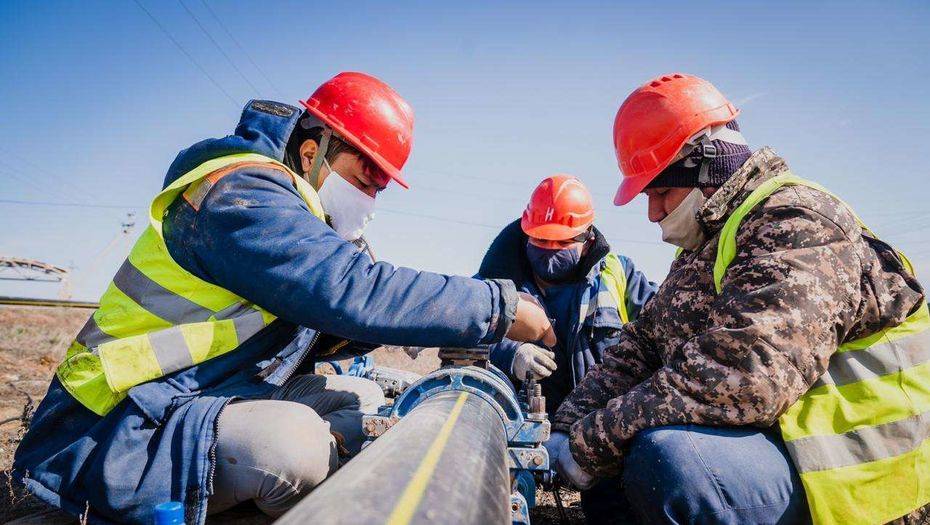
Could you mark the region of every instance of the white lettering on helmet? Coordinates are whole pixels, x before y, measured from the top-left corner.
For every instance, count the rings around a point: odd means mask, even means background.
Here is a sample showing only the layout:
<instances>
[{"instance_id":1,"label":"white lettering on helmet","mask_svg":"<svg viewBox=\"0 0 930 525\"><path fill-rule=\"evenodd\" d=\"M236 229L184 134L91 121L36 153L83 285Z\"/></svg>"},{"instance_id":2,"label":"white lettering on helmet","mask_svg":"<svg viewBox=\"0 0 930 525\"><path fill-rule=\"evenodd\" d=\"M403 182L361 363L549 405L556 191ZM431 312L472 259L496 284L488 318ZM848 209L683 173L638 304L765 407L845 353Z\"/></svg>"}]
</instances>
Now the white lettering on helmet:
<instances>
[{"instance_id":1,"label":"white lettering on helmet","mask_svg":"<svg viewBox=\"0 0 930 525\"><path fill-rule=\"evenodd\" d=\"M550 207L547 210L544 221L545 220L547 221L551 220L554 214L554 208Z\"/></svg>"}]
</instances>

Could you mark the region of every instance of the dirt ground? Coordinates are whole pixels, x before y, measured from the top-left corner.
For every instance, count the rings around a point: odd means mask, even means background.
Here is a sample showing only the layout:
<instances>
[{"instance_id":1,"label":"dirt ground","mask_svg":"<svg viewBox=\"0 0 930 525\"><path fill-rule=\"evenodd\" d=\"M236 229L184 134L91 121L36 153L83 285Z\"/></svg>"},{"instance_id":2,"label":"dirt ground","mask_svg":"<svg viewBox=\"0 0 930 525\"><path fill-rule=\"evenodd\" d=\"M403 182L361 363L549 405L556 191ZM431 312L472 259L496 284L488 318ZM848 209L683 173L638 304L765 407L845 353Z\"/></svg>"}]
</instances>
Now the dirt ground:
<instances>
[{"instance_id":1,"label":"dirt ground","mask_svg":"<svg viewBox=\"0 0 930 525\"><path fill-rule=\"evenodd\" d=\"M69 343L84 323L90 311L81 309L14 307L0 307L0 470L3 474L0 478L0 523L46 511L47 507L10 482L9 473L14 451L27 427L32 412L45 394L49 382ZM414 361L402 352L381 349L373 353L377 365L426 373L438 367L439 361L435 352L424 352ZM563 523L552 493L540 489L537 494L537 507L530 512L533 524L552 524ZM242 508L210 519L210 523L269 523L269 520L255 514L254 509ZM578 493L562 489L561 496L567 519L565 523L583 523ZM55 514L44 514L36 518L32 523L66 523L70 520L55 519Z\"/></svg>"}]
</instances>

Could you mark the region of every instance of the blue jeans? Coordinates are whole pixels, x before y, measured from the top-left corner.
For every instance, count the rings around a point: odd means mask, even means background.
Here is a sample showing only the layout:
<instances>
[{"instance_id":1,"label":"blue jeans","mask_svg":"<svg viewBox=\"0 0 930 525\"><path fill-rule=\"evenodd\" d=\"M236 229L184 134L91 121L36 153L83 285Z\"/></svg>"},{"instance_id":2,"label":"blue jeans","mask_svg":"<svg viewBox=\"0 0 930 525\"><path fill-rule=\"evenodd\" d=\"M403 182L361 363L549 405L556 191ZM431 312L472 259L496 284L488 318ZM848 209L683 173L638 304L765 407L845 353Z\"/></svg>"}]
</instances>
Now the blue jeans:
<instances>
[{"instance_id":1,"label":"blue jeans","mask_svg":"<svg viewBox=\"0 0 930 525\"><path fill-rule=\"evenodd\" d=\"M643 524L663 523L682 524L780 524L810 523L810 518L803 487L778 432L745 427L715 427L688 425L653 428L639 433L633 440L624 462L624 470L619 480L607 480L582 495L582 504L589 523L629 523L631 518ZM622 491L625 497L617 498L617 491Z\"/></svg>"}]
</instances>

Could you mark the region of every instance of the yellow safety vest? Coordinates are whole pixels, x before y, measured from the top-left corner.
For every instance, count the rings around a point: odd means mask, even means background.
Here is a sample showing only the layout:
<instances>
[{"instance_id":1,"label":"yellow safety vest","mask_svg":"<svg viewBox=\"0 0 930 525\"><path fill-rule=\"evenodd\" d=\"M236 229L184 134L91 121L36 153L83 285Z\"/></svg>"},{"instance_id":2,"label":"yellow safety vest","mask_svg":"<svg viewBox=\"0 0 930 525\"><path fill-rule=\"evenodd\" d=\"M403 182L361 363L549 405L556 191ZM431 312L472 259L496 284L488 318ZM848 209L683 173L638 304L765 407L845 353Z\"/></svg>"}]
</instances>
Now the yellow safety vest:
<instances>
[{"instance_id":1,"label":"yellow safety vest","mask_svg":"<svg viewBox=\"0 0 930 525\"><path fill-rule=\"evenodd\" d=\"M614 253L609 253L605 258L605 266L601 271L599 275L600 283L597 300L598 306L609 305L615 304L622 322L627 324L629 320L626 304L626 293L627 283L624 269L618 257Z\"/></svg>"},{"instance_id":2,"label":"yellow safety vest","mask_svg":"<svg viewBox=\"0 0 930 525\"><path fill-rule=\"evenodd\" d=\"M100 305L76 337L56 373L62 385L82 404L99 415L105 415L123 399L130 388L230 352L275 319L269 312L223 288L198 278L180 266L169 254L162 232L163 219L170 204L180 195L197 210L212 186L222 177L236 169L251 166L277 170L288 175L313 214L323 220L324 214L318 195L309 184L278 161L258 154L235 154L207 161L177 179L155 197L150 208L149 225L137 241L100 300Z\"/></svg>"},{"instance_id":3,"label":"yellow safety vest","mask_svg":"<svg viewBox=\"0 0 930 525\"><path fill-rule=\"evenodd\" d=\"M930 312L925 302L901 324L854 341L842 343L830 360L826 373L779 418L782 435L803 483L814 522L824 524L867 524L886 523L930 503L930 331ZM721 291L723 278L736 253L736 235L740 224L750 210L784 185L804 185L832 194L816 184L788 172L762 183L729 217L721 232L714 271L714 280L717 293ZM911 263L902 255L906 267L913 274ZM860 227L868 230L857 217Z\"/></svg>"}]
</instances>

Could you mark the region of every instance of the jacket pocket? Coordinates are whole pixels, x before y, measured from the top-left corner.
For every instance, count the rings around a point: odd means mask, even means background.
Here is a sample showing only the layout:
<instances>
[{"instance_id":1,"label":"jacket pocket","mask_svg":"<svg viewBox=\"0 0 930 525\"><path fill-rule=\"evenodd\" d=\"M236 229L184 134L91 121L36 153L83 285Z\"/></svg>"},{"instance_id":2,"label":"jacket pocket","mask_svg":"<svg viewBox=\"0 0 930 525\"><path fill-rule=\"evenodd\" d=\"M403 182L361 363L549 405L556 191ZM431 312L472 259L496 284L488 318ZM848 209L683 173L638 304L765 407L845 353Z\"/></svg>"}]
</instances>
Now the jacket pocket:
<instances>
[{"instance_id":1,"label":"jacket pocket","mask_svg":"<svg viewBox=\"0 0 930 525\"><path fill-rule=\"evenodd\" d=\"M183 387L175 381L169 378L139 385L130 389L127 393L129 400L136 405L146 418L156 426L161 426L177 408L191 399L196 394Z\"/></svg>"}]
</instances>

